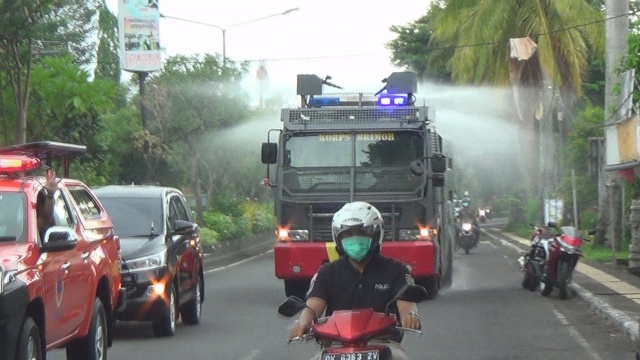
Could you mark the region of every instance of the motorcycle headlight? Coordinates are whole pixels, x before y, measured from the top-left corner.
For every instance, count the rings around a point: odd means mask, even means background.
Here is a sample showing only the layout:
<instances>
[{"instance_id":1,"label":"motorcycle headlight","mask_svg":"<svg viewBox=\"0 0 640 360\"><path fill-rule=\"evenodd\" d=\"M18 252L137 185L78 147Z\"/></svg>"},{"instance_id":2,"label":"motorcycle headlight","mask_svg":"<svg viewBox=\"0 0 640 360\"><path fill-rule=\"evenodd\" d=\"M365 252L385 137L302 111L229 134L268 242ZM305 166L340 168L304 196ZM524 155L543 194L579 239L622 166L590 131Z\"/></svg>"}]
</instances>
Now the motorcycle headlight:
<instances>
[{"instance_id":1,"label":"motorcycle headlight","mask_svg":"<svg viewBox=\"0 0 640 360\"><path fill-rule=\"evenodd\" d=\"M123 271L127 271L134 272L152 270L157 268L162 267L166 264L166 253L164 250L155 254L143 257L132 259L127 260L123 260Z\"/></svg>"},{"instance_id":2,"label":"motorcycle headlight","mask_svg":"<svg viewBox=\"0 0 640 360\"><path fill-rule=\"evenodd\" d=\"M466 231L470 231L472 228L472 224L470 223L463 223L462 225L462 229Z\"/></svg>"}]
</instances>

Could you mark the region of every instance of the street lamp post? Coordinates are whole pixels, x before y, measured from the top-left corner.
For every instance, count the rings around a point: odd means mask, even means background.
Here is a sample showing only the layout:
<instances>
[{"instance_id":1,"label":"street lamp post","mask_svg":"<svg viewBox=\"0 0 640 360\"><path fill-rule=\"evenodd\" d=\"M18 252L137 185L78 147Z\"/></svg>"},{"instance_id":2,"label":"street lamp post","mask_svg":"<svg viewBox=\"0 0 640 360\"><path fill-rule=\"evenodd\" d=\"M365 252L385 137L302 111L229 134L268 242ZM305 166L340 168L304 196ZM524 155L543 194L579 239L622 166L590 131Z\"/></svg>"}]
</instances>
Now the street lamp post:
<instances>
[{"instance_id":1,"label":"street lamp post","mask_svg":"<svg viewBox=\"0 0 640 360\"><path fill-rule=\"evenodd\" d=\"M160 14L160 17L175 20L187 22L216 28L221 31L222 37L222 46L223 68L226 68L226 31L231 28L251 23L270 18L280 16L286 15L299 10L299 7L288 9L282 12L272 14L253 19L230 25L224 27L214 24L197 21Z\"/></svg>"}]
</instances>

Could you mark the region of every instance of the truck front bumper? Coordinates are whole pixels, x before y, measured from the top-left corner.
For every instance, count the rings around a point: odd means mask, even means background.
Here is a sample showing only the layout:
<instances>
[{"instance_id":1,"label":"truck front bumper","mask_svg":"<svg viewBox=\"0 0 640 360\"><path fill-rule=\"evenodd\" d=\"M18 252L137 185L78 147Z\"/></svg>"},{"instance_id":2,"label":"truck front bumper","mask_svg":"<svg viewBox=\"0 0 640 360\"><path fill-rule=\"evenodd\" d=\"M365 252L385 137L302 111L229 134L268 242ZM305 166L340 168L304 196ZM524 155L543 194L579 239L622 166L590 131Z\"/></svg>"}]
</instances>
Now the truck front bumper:
<instances>
[{"instance_id":1,"label":"truck front bumper","mask_svg":"<svg viewBox=\"0 0 640 360\"><path fill-rule=\"evenodd\" d=\"M280 279L293 280L297 279L304 280L310 279L324 263L335 260L339 257L333 242L308 242L278 241L274 248L275 276ZM429 277L437 273L437 245L430 241L384 241L380 253L385 256L398 259L407 265L410 269L412 276L417 279Z\"/></svg>"}]
</instances>

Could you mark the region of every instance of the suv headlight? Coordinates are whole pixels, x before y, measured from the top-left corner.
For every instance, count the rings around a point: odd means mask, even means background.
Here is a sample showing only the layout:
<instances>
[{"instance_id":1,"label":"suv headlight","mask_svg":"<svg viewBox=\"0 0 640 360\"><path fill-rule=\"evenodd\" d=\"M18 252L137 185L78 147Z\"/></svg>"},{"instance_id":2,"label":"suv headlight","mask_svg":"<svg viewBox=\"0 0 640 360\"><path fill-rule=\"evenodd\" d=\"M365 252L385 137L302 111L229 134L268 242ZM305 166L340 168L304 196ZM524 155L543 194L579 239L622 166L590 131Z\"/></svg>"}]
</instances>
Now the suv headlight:
<instances>
[{"instance_id":1,"label":"suv headlight","mask_svg":"<svg viewBox=\"0 0 640 360\"><path fill-rule=\"evenodd\" d=\"M131 259L127 259L123 260L123 271L127 271L134 272L151 270L165 266L166 262L166 252L164 250L155 254L143 257Z\"/></svg>"}]
</instances>

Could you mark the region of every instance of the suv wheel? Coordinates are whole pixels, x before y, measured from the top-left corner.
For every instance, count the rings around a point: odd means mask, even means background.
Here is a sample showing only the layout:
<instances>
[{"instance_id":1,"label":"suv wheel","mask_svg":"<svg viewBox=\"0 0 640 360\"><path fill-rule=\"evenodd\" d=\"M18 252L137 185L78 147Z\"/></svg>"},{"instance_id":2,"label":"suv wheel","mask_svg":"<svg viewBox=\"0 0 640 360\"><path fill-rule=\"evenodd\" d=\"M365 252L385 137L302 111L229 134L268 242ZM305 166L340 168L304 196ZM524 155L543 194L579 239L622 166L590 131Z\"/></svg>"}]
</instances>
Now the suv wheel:
<instances>
[{"instance_id":1,"label":"suv wheel","mask_svg":"<svg viewBox=\"0 0 640 360\"><path fill-rule=\"evenodd\" d=\"M199 274L194 291L194 298L181 307L180 311L183 323L189 325L194 325L199 324L201 316L202 292L202 276Z\"/></svg>"},{"instance_id":2,"label":"suv wheel","mask_svg":"<svg viewBox=\"0 0 640 360\"><path fill-rule=\"evenodd\" d=\"M168 297L168 302L167 307L164 314L157 321L153 322L153 331L156 336L172 336L175 334L177 313L176 310L176 292L173 283L169 283L169 287L167 295Z\"/></svg>"},{"instance_id":3,"label":"suv wheel","mask_svg":"<svg viewBox=\"0 0 640 360\"><path fill-rule=\"evenodd\" d=\"M105 310L100 298L94 300L93 312L88 334L83 338L73 342L66 348L67 360L103 360L107 359L107 323Z\"/></svg>"},{"instance_id":4,"label":"suv wheel","mask_svg":"<svg viewBox=\"0 0 640 360\"><path fill-rule=\"evenodd\" d=\"M38 327L32 318L28 317L24 320L18 341L17 355L16 359L23 360L42 360L43 358L42 342Z\"/></svg>"}]
</instances>

